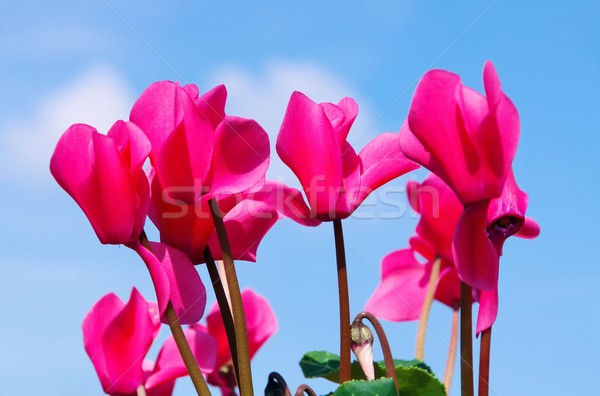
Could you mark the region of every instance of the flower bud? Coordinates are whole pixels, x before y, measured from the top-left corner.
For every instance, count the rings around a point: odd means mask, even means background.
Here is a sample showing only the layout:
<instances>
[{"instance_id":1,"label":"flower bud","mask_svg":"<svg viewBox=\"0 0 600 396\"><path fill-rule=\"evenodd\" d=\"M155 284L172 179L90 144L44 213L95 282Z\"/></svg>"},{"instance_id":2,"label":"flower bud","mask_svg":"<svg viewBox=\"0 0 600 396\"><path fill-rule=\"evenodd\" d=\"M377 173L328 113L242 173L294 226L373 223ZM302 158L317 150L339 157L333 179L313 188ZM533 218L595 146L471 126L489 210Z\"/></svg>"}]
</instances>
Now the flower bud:
<instances>
[{"instance_id":1,"label":"flower bud","mask_svg":"<svg viewBox=\"0 0 600 396\"><path fill-rule=\"evenodd\" d=\"M371 380L375 378L373 359L373 335L369 327L363 324L361 320L357 320L352 323L351 328L351 348L357 359L367 379Z\"/></svg>"}]
</instances>

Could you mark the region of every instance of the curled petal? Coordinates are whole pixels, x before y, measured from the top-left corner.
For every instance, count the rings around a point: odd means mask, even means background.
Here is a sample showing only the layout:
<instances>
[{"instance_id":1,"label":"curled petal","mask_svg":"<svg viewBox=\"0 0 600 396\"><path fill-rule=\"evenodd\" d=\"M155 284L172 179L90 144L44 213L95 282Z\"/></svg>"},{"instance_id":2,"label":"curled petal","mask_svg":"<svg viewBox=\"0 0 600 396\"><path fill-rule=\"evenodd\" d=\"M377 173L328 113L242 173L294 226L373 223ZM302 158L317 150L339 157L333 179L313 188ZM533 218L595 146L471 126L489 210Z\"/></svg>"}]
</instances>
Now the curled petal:
<instances>
[{"instance_id":1,"label":"curled petal","mask_svg":"<svg viewBox=\"0 0 600 396\"><path fill-rule=\"evenodd\" d=\"M538 237L540 233L540 226L536 221L529 217L525 217L525 220L523 225L519 232L515 236L527 239L532 239Z\"/></svg>"},{"instance_id":2,"label":"curled petal","mask_svg":"<svg viewBox=\"0 0 600 396\"><path fill-rule=\"evenodd\" d=\"M156 291L162 322L169 324L164 314L168 303L172 304L181 324L189 324L198 322L203 315L206 303L206 291L197 271L188 257L182 252L166 244L150 242L151 251L147 249L139 243L131 246L141 257L149 270Z\"/></svg>"},{"instance_id":3,"label":"curled petal","mask_svg":"<svg viewBox=\"0 0 600 396\"><path fill-rule=\"evenodd\" d=\"M477 289L486 290L491 290L495 288L498 280L499 262L499 257L494 245L487 236L486 227L486 220L489 201L467 206L464 211L458 223L453 240L453 257L461 279L472 287Z\"/></svg>"}]
</instances>

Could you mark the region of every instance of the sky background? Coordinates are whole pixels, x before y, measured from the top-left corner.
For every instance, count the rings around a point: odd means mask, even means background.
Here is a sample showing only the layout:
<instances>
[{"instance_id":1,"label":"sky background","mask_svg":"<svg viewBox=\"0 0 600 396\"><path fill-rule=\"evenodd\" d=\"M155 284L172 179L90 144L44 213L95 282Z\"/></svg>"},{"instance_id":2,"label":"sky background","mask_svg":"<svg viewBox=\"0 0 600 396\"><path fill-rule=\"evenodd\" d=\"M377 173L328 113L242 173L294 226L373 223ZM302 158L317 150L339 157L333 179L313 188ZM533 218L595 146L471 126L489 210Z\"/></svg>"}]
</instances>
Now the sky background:
<instances>
[{"instance_id":1,"label":"sky background","mask_svg":"<svg viewBox=\"0 0 600 396\"><path fill-rule=\"evenodd\" d=\"M51 177L47 168L54 145L65 128L76 122L88 123L105 132L116 119L126 118L135 99L153 81L170 80L197 84L202 92L224 82L229 90L227 113L257 119L274 141L291 91L300 89L316 101L338 102L344 95L355 98L361 110L349 139L358 150L380 132L398 131L407 113L416 83L426 70L437 67L459 73L465 84L482 91L481 73L485 59L494 61L506 93L515 103L521 115L521 139L514 167L517 180L530 197L528 215L539 221L543 233L534 241L508 240L501 263L500 310L492 338L491 395L564 394L593 394L596 390L600 289L600 267L596 258L599 184L600 102L600 6L595 2L423 1L235 2L192 2L91 0L51 2L2 0L0 16L0 216L0 395L96 395L103 394L92 365L83 349L80 325L86 313L97 300L112 290L125 300L135 285L147 299L155 299L148 272L134 253L123 247L100 245L83 213ZM240 282L268 298L279 320L279 331L253 359L255 391L262 393L269 371L280 371L294 390L303 380L297 363L305 350L338 350L337 305L332 224L307 229L285 219L276 225L258 248L258 263L238 263ZM408 210L403 188L410 178L422 180L427 172L421 171L389 183L384 192L394 203L384 203L380 193L344 223L349 270L352 317L360 311L378 283L380 259L387 253L406 246L418 218ZM437 305L433 308L425 359L442 378L450 329L450 309ZM384 323L397 358L413 358L416 324ZM271 176L298 185L273 151ZM189 378L179 380L174 395L193 394ZM310 380L317 393L327 393L334 384ZM457 368L452 394L459 395Z\"/></svg>"}]
</instances>

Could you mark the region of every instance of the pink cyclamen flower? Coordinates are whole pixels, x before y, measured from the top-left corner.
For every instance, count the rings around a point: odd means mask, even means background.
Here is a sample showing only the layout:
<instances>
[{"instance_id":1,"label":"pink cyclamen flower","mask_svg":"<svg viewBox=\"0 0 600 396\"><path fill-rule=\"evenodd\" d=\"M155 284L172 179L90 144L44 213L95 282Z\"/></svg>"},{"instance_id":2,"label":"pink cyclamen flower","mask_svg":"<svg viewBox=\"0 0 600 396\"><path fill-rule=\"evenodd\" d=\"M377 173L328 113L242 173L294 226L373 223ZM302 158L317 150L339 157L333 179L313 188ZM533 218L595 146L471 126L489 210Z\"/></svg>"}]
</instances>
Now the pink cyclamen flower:
<instances>
[{"instance_id":1,"label":"pink cyclamen flower","mask_svg":"<svg viewBox=\"0 0 600 396\"><path fill-rule=\"evenodd\" d=\"M250 289L246 289L242 291L242 301L246 318L246 325L247 329L250 359L254 356L258 350L278 329L277 319L270 305L266 299ZM209 333L217 340L217 356L214 368L211 374L208 375L207 380L211 385L218 386L221 390L224 396L234 395L233 367L227 338L220 310L216 303L207 316L207 326Z\"/></svg>"},{"instance_id":2,"label":"pink cyclamen flower","mask_svg":"<svg viewBox=\"0 0 600 396\"><path fill-rule=\"evenodd\" d=\"M483 74L486 96L480 94L470 88L462 85L459 75L442 70L433 70L426 73L421 80L415 92L407 120L401 131L401 149L408 158L422 165L440 177L456 194L464 206L498 197L501 193L506 179L510 171L518 143L520 123L517 110L511 101L502 91L497 73L492 63L488 61L485 65Z\"/></svg>"},{"instance_id":3,"label":"pink cyclamen flower","mask_svg":"<svg viewBox=\"0 0 600 396\"><path fill-rule=\"evenodd\" d=\"M124 244L137 240L144 226L149 198L149 186L142 167L150 151L150 142L136 125L118 120L105 135L98 133L95 128L84 124L75 124L68 128L58 142L50 162L50 171L59 184L74 199L84 212L101 242L105 244Z\"/></svg>"},{"instance_id":4,"label":"pink cyclamen flower","mask_svg":"<svg viewBox=\"0 0 600 396\"><path fill-rule=\"evenodd\" d=\"M181 86L175 82L163 81L153 84L141 95L132 108L130 119L142 129L152 144L150 156L153 169L149 172L152 193L150 217L161 233L161 241L182 250L196 263L202 262L202 253L214 229L207 200L248 191L259 191L264 184L269 161L269 143L267 133L253 120L225 115L224 107L227 93L224 86L219 86L201 96L194 85Z\"/></svg>"},{"instance_id":5,"label":"pink cyclamen flower","mask_svg":"<svg viewBox=\"0 0 600 396\"><path fill-rule=\"evenodd\" d=\"M317 104L300 92L294 92L291 96L278 137L276 146L278 154L285 164L295 173L303 187L313 216L324 221L347 218L372 191L389 181L419 167L406 159L400 149L400 138L397 134L385 133L372 140L358 155L346 140L349 131L358 113L358 106L352 98L344 98L336 105L329 103Z\"/></svg>"},{"instance_id":6,"label":"pink cyclamen flower","mask_svg":"<svg viewBox=\"0 0 600 396\"><path fill-rule=\"evenodd\" d=\"M86 316L82 326L85 349L93 364L105 393L112 395L127 396L135 396L140 386L144 387L149 396L171 396L175 379L187 375L182 359L175 349L172 337L166 341L158 356L156 363L144 358L158 334L160 327L158 310L156 304L147 302L134 287L129 300L125 305L115 294L108 294L98 301ZM198 334L188 329L186 335L201 369L205 373L211 373L216 357L216 348L215 339L206 333Z\"/></svg>"}]
</instances>

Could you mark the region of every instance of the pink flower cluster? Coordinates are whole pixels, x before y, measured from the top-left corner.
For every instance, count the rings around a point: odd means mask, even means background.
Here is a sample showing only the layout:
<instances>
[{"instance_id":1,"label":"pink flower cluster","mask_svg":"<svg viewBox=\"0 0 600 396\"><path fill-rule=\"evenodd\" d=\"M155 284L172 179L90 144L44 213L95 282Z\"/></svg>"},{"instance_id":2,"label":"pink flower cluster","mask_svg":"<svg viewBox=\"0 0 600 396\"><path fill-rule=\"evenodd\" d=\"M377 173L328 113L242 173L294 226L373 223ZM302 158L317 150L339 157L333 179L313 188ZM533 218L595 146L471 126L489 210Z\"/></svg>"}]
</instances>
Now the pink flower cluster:
<instances>
[{"instance_id":1,"label":"pink flower cluster","mask_svg":"<svg viewBox=\"0 0 600 396\"><path fill-rule=\"evenodd\" d=\"M166 81L154 83L143 92L131 109L129 121L118 120L105 136L89 125L77 124L67 129L58 143L50 163L51 174L83 210L102 244L122 244L135 251L147 267L156 292L157 304L147 303L135 289L126 305L111 293L97 303L83 324L85 345L106 393L132 396L140 385L151 395L171 395L174 379L187 373L171 338L164 343L155 363L144 359L171 304L181 324L191 324L185 333L209 382L220 387L225 394L233 394L232 363L220 313L215 307L207 317L207 326L198 324L206 309L206 291L195 266L202 263L208 248L217 260L222 257L209 205L215 201L223 214L226 229L235 259L255 261L258 244L277 220L286 217L308 227L349 217L373 190L421 165L433 172L423 183L408 183L409 203L422 216L408 248L388 254L382 262L382 282L367 304L367 309L383 318L399 321L416 319L420 315L433 262L441 259L441 271L434 298L454 309L460 305L460 281L472 287L479 306L477 333L489 328L497 318L499 262L505 240L512 235L534 239L539 233L539 225L525 215L529 198L516 184L512 166L520 131L518 111L502 90L495 68L489 61L484 69L485 96L463 85L458 75L438 69L426 73L417 87L407 119L398 133L383 133L372 140L358 154L346 139L359 111L355 100L346 97L338 103L316 103L300 92L292 93L276 142L277 153L297 176L304 192L265 179L270 160L269 137L256 121L225 114L226 88L221 85L201 95L197 87ZM248 290L242 294L248 322L251 356L278 327L267 301ZM148 216L160 232L160 242L148 242L143 229ZM425 259L425 264L417 260L416 253Z\"/></svg>"}]
</instances>

